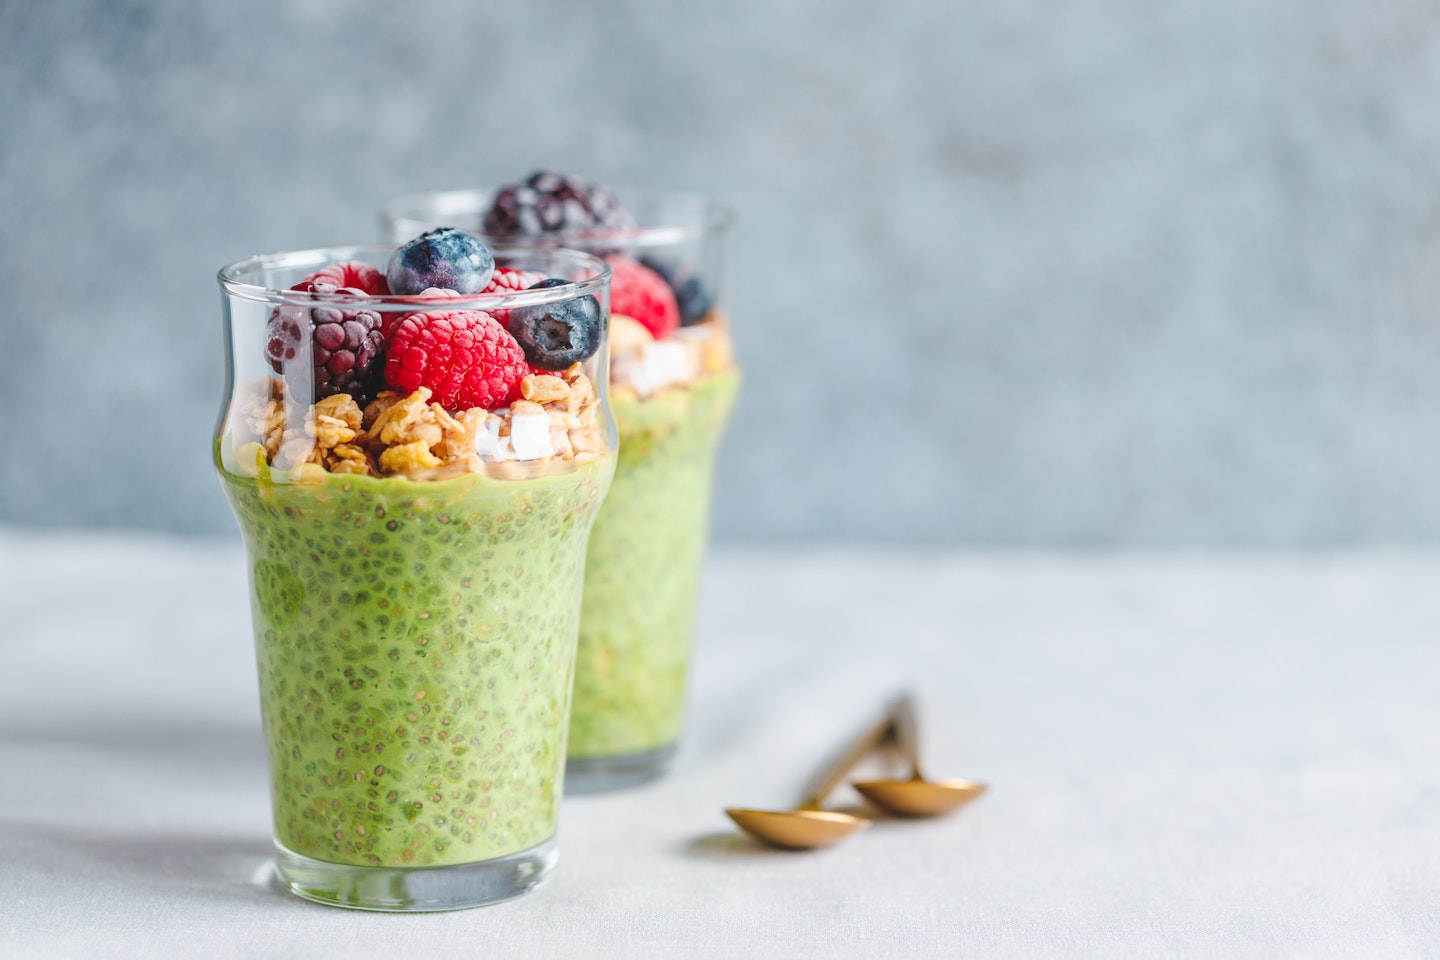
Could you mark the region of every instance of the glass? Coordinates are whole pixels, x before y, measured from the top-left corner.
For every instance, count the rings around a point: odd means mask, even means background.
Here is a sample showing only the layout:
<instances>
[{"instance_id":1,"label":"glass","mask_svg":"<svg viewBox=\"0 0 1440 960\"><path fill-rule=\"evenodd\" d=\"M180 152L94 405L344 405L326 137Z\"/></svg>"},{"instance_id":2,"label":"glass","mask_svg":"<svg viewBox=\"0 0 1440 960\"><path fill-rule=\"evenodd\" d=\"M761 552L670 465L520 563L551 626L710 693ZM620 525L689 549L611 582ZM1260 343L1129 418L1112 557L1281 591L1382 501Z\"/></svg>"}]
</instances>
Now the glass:
<instances>
[{"instance_id":1,"label":"glass","mask_svg":"<svg viewBox=\"0 0 1440 960\"><path fill-rule=\"evenodd\" d=\"M280 254L241 261L220 270L228 380L214 443L215 463L247 545L262 714L268 753L279 877L300 897L345 907L394 911L445 910L499 901L529 890L553 869L586 543L615 466L615 427L609 410L604 335L610 272L603 260L575 251L496 246L495 262L570 281L547 289L453 298L376 296L324 286L297 292L292 285L333 264L354 287L360 264L383 269L395 247L378 245ZM344 346L327 339L375 328L394 339L415 311L484 311L500 319L521 309L550 311L588 296L602 321L599 352L547 381L548 403L447 409L418 389L407 397L333 359ZM285 324L315 327L297 341Z\"/></svg>"},{"instance_id":2,"label":"glass","mask_svg":"<svg viewBox=\"0 0 1440 960\"><path fill-rule=\"evenodd\" d=\"M697 595L707 535L715 457L740 381L720 300L723 247L732 218L728 212L697 194L618 190L620 201L637 223L636 229L546 235L543 239L614 258L622 255L656 267L669 278L688 321L669 339L626 336L634 325L612 324L612 400L620 438L620 453L613 486L593 530L588 552L570 736L567 789L577 793L616 789L650 781L667 771L682 732ZM391 238L403 238L443 224L479 231L493 193L468 190L414 195L396 199L382 210L383 227ZM692 375L667 380L667 374L688 367Z\"/></svg>"}]
</instances>

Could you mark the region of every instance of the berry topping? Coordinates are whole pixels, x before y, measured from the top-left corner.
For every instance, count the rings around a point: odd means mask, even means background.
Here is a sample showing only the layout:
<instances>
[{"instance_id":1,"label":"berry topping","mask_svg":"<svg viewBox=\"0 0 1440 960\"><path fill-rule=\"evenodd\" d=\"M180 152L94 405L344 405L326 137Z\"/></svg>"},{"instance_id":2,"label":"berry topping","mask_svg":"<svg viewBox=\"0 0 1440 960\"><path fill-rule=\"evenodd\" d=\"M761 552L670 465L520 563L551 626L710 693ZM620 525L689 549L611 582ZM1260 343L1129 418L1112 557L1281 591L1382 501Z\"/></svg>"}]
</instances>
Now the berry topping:
<instances>
[{"instance_id":1,"label":"berry topping","mask_svg":"<svg viewBox=\"0 0 1440 960\"><path fill-rule=\"evenodd\" d=\"M683 269L676 269L654 258L648 257L641 257L639 262L660 274L674 292L680 312L680 326L688 326L701 322L709 312L711 307L711 298L708 290L697 276Z\"/></svg>"},{"instance_id":2,"label":"berry topping","mask_svg":"<svg viewBox=\"0 0 1440 960\"><path fill-rule=\"evenodd\" d=\"M611 288L611 312L631 316L646 326L656 339L663 339L671 335L680 325L680 310L670 286L660 274L636 261L622 256L613 256L609 260L613 273Z\"/></svg>"},{"instance_id":3,"label":"berry topping","mask_svg":"<svg viewBox=\"0 0 1440 960\"><path fill-rule=\"evenodd\" d=\"M476 407L492 409L507 405L519 397L519 383L530 371L524 352L510 334L490 315L482 311L432 311L413 313L403 318L394 328L384 372L386 383L407 394L423 386L432 390L433 399L447 409L456 411Z\"/></svg>"},{"instance_id":4,"label":"berry topping","mask_svg":"<svg viewBox=\"0 0 1440 960\"><path fill-rule=\"evenodd\" d=\"M506 267L497 267L483 293L501 293L520 292L533 286L544 278L543 274Z\"/></svg>"},{"instance_id":5,"label":"berry topping","mask_svg":"<svg viewBox=\"0 0 1440 960\"><path fill-rule=\"evenodd\" d=\"M522 292L545 279L544 274L505 267L498 267L486 288L483 292L489 294L506 294ZM509 329L509 309L499 308L490 311L493 317L503 326Z\"/></svg>"},{"instance_id":6,"label":"berry topping","mask_svg":"<svg viewBox=\"0 0 1440 960\"><path fill-rule=\"evenodd\" d=\"M602 319L598 301L592 296L587 295L560 302L512 309L509 316L509 327L529 362L535 367L547 372L562 370L577 362L582 362L595 354L599 348L602 332ZM534 284L530 290L569 285L565 279L549 278Z\"/></svg>"},{"instance_id":7,"label":"berry topping","mask_svg":"<svg viewBox=\"0 0 1440 960\"><path fill-rule=\"evenodd\" d=\"M462 295L449 289L431 287L424 290L414 295L413 299L422 301L460 299ZM389 343L396 327L408 314L391 311L384 314L382 318L382 332L384 343Z\"/></svg>"},{"instance_id":8,"label":"berry topping","mask_svg":"<svg viewBox=\"0 0 1440 960\"><path fill-rule=\"evenodd\" d=\"M349 261L332 264L308 276L290 289L297 291L329 293L342 288L349 288L371 295L389 295L390 289L386 277L375 267L360 261Z\"/></svg>"},{"instance_id":9,"label":"berry topping","mask_svg":"<svg viewBox=\"0 0 1440 960\"><path fill-rule=\"evenodd\" d=\"M462 294L478 293L484 290L491 278L494 267L494 259L488 247L475 235L449 227L443 227L425 233L396 250L389 262L386 275L392 292L401 295L415 295L431 287L449 289Z\"/></svg>"},{"instance_id":10,"label":"berry topping","mask_svg":"<svg viewBox=\"0 0 1440 960\"><path fill-rule=\"evenodd\" d=\"M593 183L577 177L570 177L546 171L537 171L523 182L509 185L498 191L483 221L485 233L496 236L532 236L540 234L600 230L623 230L635 227L634 220L619 204L614 195Z\"/></svg>"},{"instance_id":11,"label":"berry topping","mask_svg":"<svg viewBox=\"0 0 1440 960\"><path fill-rule=\"evenodd\" d=\"M275 372L285 375L295 372L290 366L309 344L314 396L319 399L340 393L349 394L362 405L371 399L377 379L383 343L381 314L364 307L365 291L357 288L335 288L326 281L308 282L310 298L321 302L313 307L294 304L281 305L272 312L267 325L266 356Z\"/></svg>"}]
</instances>

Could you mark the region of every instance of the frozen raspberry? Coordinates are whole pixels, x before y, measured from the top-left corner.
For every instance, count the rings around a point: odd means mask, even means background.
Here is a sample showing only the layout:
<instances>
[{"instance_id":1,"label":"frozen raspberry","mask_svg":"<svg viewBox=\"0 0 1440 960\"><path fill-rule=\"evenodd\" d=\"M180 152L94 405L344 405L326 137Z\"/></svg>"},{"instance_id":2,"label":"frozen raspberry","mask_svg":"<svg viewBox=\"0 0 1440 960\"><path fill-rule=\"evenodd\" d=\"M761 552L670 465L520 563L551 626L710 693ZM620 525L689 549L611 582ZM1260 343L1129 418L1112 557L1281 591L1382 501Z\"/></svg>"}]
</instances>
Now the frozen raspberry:
<instances>
[{"instance_id":1,"label":"frozen raspberry","mask_svg":"<svg viewBox=\"0 0 1440 960\"><path fill-rule=\"evenodd\" d=\"M517 341L493 317L482 311L435 311L411 313L394 327L384 371L386 383L408 395L422 385L431 389L434 400L449 410L462 410L474 407L493 409L509 404L519 397L519 383L531 370Z\"/></svg>"},{"instance_id":2,"label":"frozen raspberry","mask_svg":"<svg viewBox=\"0 0 1440 960\"><path fill-rule=\"evenodd\" d=\"M462 295L453 290L444 288L427 288L406 301L413 300L425 301L455 299L461 298ZM398 324L410 314L391 310L382 317L382 329L383 341L388 345Z\"/></svg>"},{"instance_id":3,"label":"frozen raspberry","mask_svg":"<svg viewBox=\"0 0 1440 960\"><path fill-rule=\"evenodd\" d=\"M530 272L508 267L497 267L487 286L482 292L487 294L494 293L506 293L522 291L545 279L544 275L540 273Z\"/></svg>"},{"instance_id":4,"label":"frozen raspberry","mask_svg":"<svg viewBox=\"0 0 1440 960\"><path fill-rule=\"evenodd\" d=\"M290 289L305 292L333 292L337 289L351 288L370 295L388 295L390 291L387 280L381 271L361 261L349 261L332 264L306 277ZM330 290L316 289L322 284L330 286Z\"/></svg>"},{"instance_id":5,"label":"frozen raspberry","mask_svg":"<svg viewBox=\"0 0 1440 960\"><path fill-rule=\"evenodd\" d=\"M523 291L546 279L544 274L525 271L513 268L498 267L484 293L491 294L507 294ZM510 328L510 309L494 309L491 314L503 327Z\"/></svg>"},{"instance_id":6,"label":"frozen raspberry","mask_svg":"<svg viewBox=\"0 0 1440 960\"><path fill-rule=\"evenodd\" d=\"M383 344L381 315L363 304L368 295L360 288L335 288L326 280L310 281L307 277L308 297L318 302L315 306L288 304L278 307L272 312L267 325L266 356L275 372L291 377L296 372L291 366L309 344L314 396L317 400L338 393L347 393L363 406L371 399L377 383Z\"/></svg>"},{"instance_id":7,"label":"frozen raspberry","mask_svg":"<svg viewBox=\"0 0 1440 960\"><path fill-rule=\"evenodd\" d=\"M596 230L623 230L635 227L634 220L619 204L615 196L592 182L547 171L537 171L522 183L508 185L497 192L484 219L484 232L494 236L528 236Z\"/></svg>"},{"instance_id":8,"label":"frozen raspberry","mask_svg":"<svg viewBox=\"0 0 1440 960\"><path fill-rule=\"evenodd\" d=\"M633 317L645 326L657 340L670 336L680 325L680 311L672 288L659 273L630 258L619 256L613 256L608 259L613 272L611 284L611 312Z\"/></svg>"}]
</instances>

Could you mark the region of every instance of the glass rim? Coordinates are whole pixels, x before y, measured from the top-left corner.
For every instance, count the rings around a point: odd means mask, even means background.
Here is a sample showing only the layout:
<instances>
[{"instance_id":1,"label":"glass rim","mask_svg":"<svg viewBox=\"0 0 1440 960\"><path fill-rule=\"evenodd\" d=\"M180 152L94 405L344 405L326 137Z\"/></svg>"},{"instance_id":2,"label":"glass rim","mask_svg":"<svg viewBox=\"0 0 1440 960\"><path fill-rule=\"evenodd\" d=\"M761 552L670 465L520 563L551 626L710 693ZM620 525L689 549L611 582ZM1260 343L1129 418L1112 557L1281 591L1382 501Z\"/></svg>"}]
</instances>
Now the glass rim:
<instances>
[{"instance_id":1,"label":"glass rim","mask_svg":"<svg viewBox=\"0 0 1440 960\"><path fill-rule=\"evenodd\" d=\"M677 201L698 203L703 211L700 223L693 225L667 224L620 229L607 228L566 231L513 238L529 243L552 242L562 247L567 243L581 242L587 244L620 243L643 247L671 246L697 238L711 231L720 232L732 226L736 220L733 208L698 192L661 190L644 188L619 188L611 192L623 196L632 196L652 201ZM500 187L486 189L472 188L413 192L392 198L381 207L380 216L386 229L402 220L426 224L435 223L452 214L484 213L492 197ZM478 235L488 238L499 235L490 235L481 230ZM425 209L426 216L415 215L420 209Z\"/></svg>"},{"instance_id":2,"label":"glass rim","mask_svg":"<svg viewBox=\"0 0 1440 960\"><path fill-rule=\"evenodd\" d=\"M411 295L366 295L362 301L379 309L475 309L510 308L560 302L595 293L610 283L612 269L605 260L592 254L559 246L488 243L493 254L548 256L592 272L592 276L563 285L533 290L467 294L442 299ZM258 302L315 306L315 298L307 292L267 287L244 280L266 270L307 267L317 269L336 263L358 259L367 254L389 254L401 245L396 243L374 243L306 249L257 255L224 265L216 274L220 286L227 295Z\"/></svg>"}]
</instances>

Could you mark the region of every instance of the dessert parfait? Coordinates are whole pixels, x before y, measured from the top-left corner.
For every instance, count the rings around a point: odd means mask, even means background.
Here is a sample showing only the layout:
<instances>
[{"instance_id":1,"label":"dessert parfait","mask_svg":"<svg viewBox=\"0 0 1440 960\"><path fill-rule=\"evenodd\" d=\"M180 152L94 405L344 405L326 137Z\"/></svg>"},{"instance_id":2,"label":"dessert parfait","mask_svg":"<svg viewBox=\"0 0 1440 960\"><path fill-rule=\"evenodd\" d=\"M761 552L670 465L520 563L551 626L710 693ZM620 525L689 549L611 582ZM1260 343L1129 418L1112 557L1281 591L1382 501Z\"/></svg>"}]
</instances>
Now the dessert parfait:
<instances>
[{"instance_id":1,"label":"dessert parfait","mask_svg":"<svg viewBox=\"0 0 1440 960\"><path fill-rule=\"evenodd\" d=\"M221 270L230 378L215 445L217 467L244 536L250 563L253 618L280 879L303 898L385 911L450 909L506 899L539 883L553 866L586 543L613 471L616 443L608 407L605 342L609 268L595 257L573 251L490 247L472 234L442 228L400 246L353 247L252 258Z\"/></svg>"},{"instance_id":2,"label":"dessert parfait","mask_svg":"<svg viewBox=\"0 0 1440 960\"><path fill-rule=\"evenodd\" d=\"M609 383L621 443L614 483L590 537L570 733L568 789L578 792L616 788L652 779L666 770L682 731L697 592L706 540L715 455L739 382L727 323L716 297L727 214L698 195L643 192L617 195L579 178L543 172L492 192L462 191L399 198L383 214L391 236L407 234L442 220L458 222L503 242L547 242L586 249L604 257L612 268Z\"/></svg>"}]
</instances>

